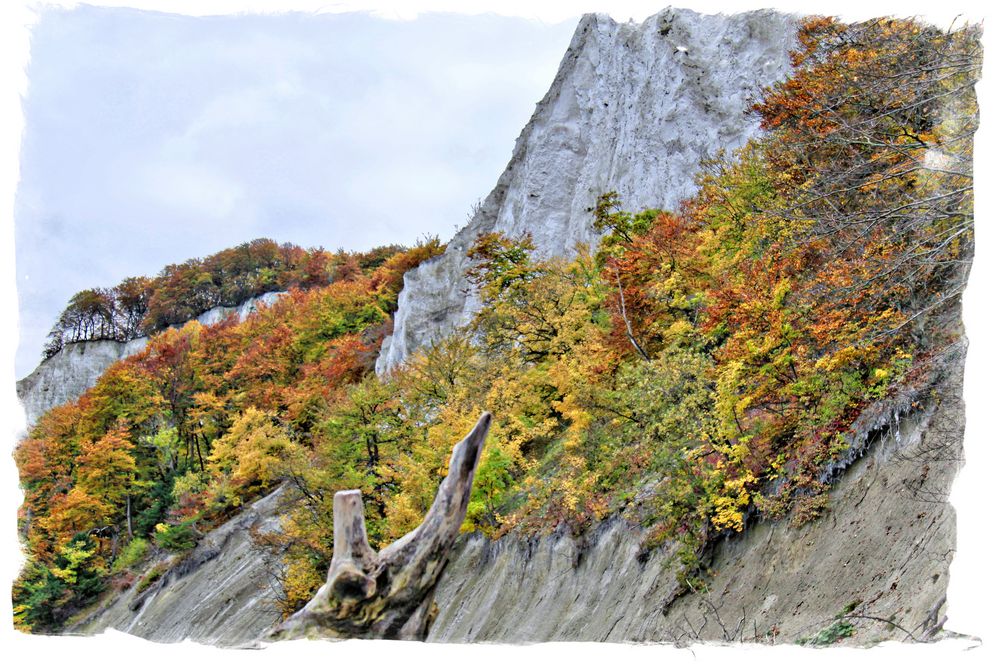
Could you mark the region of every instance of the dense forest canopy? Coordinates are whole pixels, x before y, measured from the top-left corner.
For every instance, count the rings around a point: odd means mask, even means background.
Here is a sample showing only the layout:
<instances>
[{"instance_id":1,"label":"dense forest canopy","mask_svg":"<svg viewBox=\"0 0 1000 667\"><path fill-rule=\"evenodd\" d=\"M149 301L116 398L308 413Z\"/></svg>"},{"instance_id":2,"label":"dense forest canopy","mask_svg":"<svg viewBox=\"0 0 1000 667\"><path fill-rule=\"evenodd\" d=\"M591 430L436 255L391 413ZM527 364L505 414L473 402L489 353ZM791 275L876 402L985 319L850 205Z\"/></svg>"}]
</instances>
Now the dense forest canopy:
<instances>
[{"instance_id":1,"label":"dense forest canopy","mask_svg":"<svg viewBox=\"0 0 1000 667\"><path fill-rule=\"evenodd\" d=\"M122 342L150 334L171 325L182 324L215 307L237 305L268 292L285 291L293 287L304 289L327 285L361 271L369 271L403 248L399 246L383 246L361 253L339 251L332 253L321 248L307 250L289 243L279 244L269 239L257 239L203 258L196 258L167 266L154 278L128 277L112 288L90 288L74 295L50 332L42 357L49 358L61 350L65 344L91 340L113 340Z\"/></svg>"},{"instance_id":2,"label":"dense forest canopy","mask_svg":"<svg viewBox=\"0 0 1000 667\"><path fill-rule=\"evenodd\" d=\"M982 62L978 28L942 31L907 20L880 19L851 25L817 17L802 22L792 78L762 92L750 110L761 118L762 136L733 155L706 163L697 195L673 211L624 212L614 192L597 201L594 224L605 233L599 247L569 259L537 260L530 237L481 236L470 252L469 278L485 304L470 324L412 357L388 378L371 372L407 269L441 251L436 241L363 260L306 253L285 258L279 246L251 244L198 263L169 267L147 287L123 283L111 297L125 331L179 323L210 303L228 303L277 286L290 294L244 321L204 327L194 322L153 335L146 351L112 366L83 398L45 414L15 452L26 497L19 520L30 559L14 588L16 623L27 630L53 630L106 589L149 585L204 533L254 498L284 482L297 501L278 532L255 536L281 560L279 608L287 615L302 606L324 580L333 544L328 507L336 490L361 489L371 540L384 546L416 526L431 503L453 444L485 408L496 416L473 490L465 527L491 535L564 529L579 533L614 513L645 527L645 556L667 541L677 546L676 574L690 588L704 586L703 553L717 536L742 530L752 520L790 516L794 524L822 515L834 473L862 449L871 414L915 410L934 397L928 389L962 342L957 306L972 253L972 137L979 121L974 88ZM240 263L253 246L266 258Z\"/></svg>"}]
</instances>

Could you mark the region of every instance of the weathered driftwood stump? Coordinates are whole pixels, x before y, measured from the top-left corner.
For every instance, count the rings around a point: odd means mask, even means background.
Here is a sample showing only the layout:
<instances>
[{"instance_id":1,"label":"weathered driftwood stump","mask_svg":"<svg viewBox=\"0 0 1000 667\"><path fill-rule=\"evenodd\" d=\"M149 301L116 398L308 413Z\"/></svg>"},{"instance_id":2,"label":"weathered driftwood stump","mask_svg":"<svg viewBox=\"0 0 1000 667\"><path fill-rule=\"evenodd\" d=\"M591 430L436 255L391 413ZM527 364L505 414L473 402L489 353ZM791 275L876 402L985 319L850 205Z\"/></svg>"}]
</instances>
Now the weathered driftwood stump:
<instances>
[{"instance_id":1,"label":"weathered driftwood stump","mask_svg":"<svg viewBox=\"0 0 1000 667\"><path fill-rule=\"evenodd\" d=\"M334 496L334 552L326 582L307 605L262 637L266 641L302 638L348 638L425 639L437 613L433 594L467 510L474 474L491 422L491 414L484 413L469 434L455 446L448 471L422 524L416 529L376 554L367 539L361 494L358 490L339 492Z\"/></svg>"}]
</instances>

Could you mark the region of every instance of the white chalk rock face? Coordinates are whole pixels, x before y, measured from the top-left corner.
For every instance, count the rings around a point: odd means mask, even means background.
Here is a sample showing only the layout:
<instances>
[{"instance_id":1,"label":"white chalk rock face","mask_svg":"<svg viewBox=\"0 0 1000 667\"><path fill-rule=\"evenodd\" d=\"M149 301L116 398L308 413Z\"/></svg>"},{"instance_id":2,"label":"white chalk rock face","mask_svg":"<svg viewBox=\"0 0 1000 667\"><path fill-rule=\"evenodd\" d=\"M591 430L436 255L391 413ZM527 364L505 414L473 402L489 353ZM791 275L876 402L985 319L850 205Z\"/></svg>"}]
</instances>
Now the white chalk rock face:
<instances>
[{"instance_id":1,"label":"white chalk rock face","mask_svg":"<svg viewBox=\"0 0 1000 667\"><path fill-rule=\"evenodd\" d=\"M237 316L237 320L241 322L259 309L272 305L284 292L270 292L247 300L237 306L218 306L201 314L195 319L204 326L210 326L220 322L234 312Z\"/></svg>"},{"instance_id":2,"label":"white chalk rock face","mask_svg":"<svg viewBox=\"0 0 1000 667\"><path fill-rule=\"evenodd\" d=\"M695 177L704 158L740 147L758 131L758 120L744 112L748 101L762 88L786 77L791 72L787 53L795 47L796 17L765 10L735 15L702 15L689 10L668 9L639 24L618 23L606 16L588 15L581 20L552 85L516 141L512 158L497 184L443 254L406 273L392 335L384 342L376 368L381 375L403 362L409 355L468 322L479 304L464 273L470 265L466 253L480 234L497 231L513 237L530 231L540 257L573 256L580 242L592 246L599 237L593 228L593 207L599 195L612 190L619 192L625 209L672 208L695 192Z\"/></svg>"},{"instance_id":3,"label":"white chalk rock face","mask_svg":"<svg viewBox=\"0 0 1000 667\"><path fill-rule=\"evenodd\" d=\"M17 382L17 394L25 411L26 425L28 429L49 409L76 399L96 383L105 370L115 362L142 351L149 341L146 336L122 342L108 340L86 341L67 344L56 354L40 363L32 373ZM273 304L282 293L272 292L248 300L237 306L231 307L219 306L199 315L196 319L204 326L216 324L232 313L237 313L238 320L242 321L259 308Z\"/></svg>"},{"instance_id":4,"label":"white chalk rock face","mask_svg":"<svg viewBox=\"0 0 1000 667\"><path fill-rule=\"evenodd\" d=\"M135 343L138 347L132 353L137 352L144 348L147 338L142 338L124 343L109 340L83 341L66 345L56 354L40 363L32 373L17 382L17 393L25 412L27 428L31 427L45 412L54 407L76 399L96 383L101 374L113 363L129 355L125 349Z\"/></svg>"}]
</instances>

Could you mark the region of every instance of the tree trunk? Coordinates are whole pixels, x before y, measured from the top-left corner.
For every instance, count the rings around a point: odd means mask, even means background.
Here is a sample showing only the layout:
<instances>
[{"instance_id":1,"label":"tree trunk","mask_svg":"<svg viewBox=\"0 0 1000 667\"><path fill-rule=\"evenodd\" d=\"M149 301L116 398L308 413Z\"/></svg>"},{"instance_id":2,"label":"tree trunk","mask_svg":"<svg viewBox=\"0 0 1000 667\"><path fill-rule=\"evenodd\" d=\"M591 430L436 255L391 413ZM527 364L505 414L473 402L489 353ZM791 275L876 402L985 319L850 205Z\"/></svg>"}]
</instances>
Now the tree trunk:
<instances>
[{"instance_id":1,"label":"tree trunk","mask_svg":"<svg viewBox=\"0 0 1000 667\"><path fill-rule=\"evenodd\" d=\"M202 456L201 447L200 443L198 439L198 435L197 432L194 436L194 443L197 453L200 469L201 472L204 472L205 468Z\"/></svg>"},{"instance_id":2,"label":"tree trunk","mask_svg":"<svg viewBox=\"0 0 1000 667\"><path fill-rule=\"evenodd\" d=\"M620 309L623 321L626 327L627 338L636 350L646 362L651 361L648 355L639 343L635 336L629 319L627 315L624 295L617 266L615 266L615 272L620 301Z\"/></svg>"},{"instance_id":3,"label":"tree trunk","mask_svg":"<svg viewBox=\"0 0 1000 667\"><path fill-rule=\"evenodd\" d=\"M450 551L466 513L475 470L491 423L491 414L483 413L475 427L454 449L448 471L422 524L413 531L376 554L367 540L362 497L359 490L337 492L334 498L334 552L326 582L304 608L264 635L264 641L305 638L345 639L350 638L425 639L437 613L433 592L448 560Z\"/></svg>"},{"instance_id":4,"label":"tree trunk","mask_svg":"<svg viewBox=\"0 0 1000 667\"><path fill-rule=\"evenodd\" d=\"M127 531L130 541L133 537L133 533L131 511L131 495L126 493L126 523Z\"/></svg>"}]
</instances>

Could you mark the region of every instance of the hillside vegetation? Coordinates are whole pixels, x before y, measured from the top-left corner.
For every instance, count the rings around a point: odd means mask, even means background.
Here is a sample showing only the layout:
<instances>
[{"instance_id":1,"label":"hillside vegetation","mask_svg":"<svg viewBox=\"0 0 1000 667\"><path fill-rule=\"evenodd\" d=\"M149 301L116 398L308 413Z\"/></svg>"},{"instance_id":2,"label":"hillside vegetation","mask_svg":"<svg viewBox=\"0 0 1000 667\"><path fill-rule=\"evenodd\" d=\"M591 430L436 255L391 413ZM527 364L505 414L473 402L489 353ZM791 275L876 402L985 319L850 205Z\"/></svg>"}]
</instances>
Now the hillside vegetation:
<instances>
[{"instance_id":1,"label":"hillside vegetation","mask_svg":"<svg viewBox=\"0 0 1000 667\"><path fill-rule=\"evenodd\" d=\"M140 575L152 552L185 551L204 531L283 480L293 488L298 500L279 533L256 537L282 559L280 609L289 614L306 602L324 580L332 549L331 498L337 489L362 489L371 540L386 545L416 526L431 503L452 447L485 408L496 417L477 475L465 527L495 536L512 531L543 532L559 527L578 533L614 513L645 526L645 554L667 540L680 545L676 573L691 588L703 587L702 554L718 535L740 531L755 516L807 522L821 514L836 470L857 455L865 435L858 418L882 404L917 410L910 390L931 384L935 362L960 339L954 317L972 253L972 140L978 121L974 87L982 62L977 29L944 32L905 20L875 20L850 26L826 18L803 21L793 78L764 92L753 106L765 132L740 152L706 163L698 194L675 211L623 212L614 192L599 198L594 222L605 234L600 247L571 259L538 261L530 239L484 234L473 247L470 277L485 305L469 325L410 359L390 377L377 379L371 371L406 270L441 250L434 242L390 256L373 269L348 271L327 286L299 289L240 324L189 325L154 336L145 352L113 366L79 402L51 410L16 449L26 496L20 520L30 559L14 589L16 623L33 631L53 630L107 586L125 587Z\"/></svg>"},{"instance_id":2,"label":"hillside vegetation","mask_svg":"<svg viewBox=\"0 0 1000 667\"><path fill-rule=\"evenodd\" d=\"M378 247L366 253L330 252L321 248L306 250L292 244L281 244L262 238L221 251L205 258L195 258L179 264L168 265L155 278L129 277L110 289L96 288L83 290L72 297L49 334L42 358L50 358L67 344L90 340L115 340L121 342L148 335L172 325L182 324L217 306L234 306L268 292L284 291L294 287L305 289L327 285L363 270L369 271L403 248L399 246Z\"/></svg>"}]
</instances>

